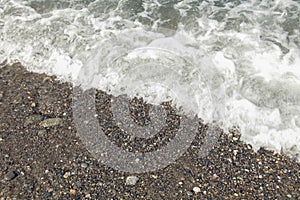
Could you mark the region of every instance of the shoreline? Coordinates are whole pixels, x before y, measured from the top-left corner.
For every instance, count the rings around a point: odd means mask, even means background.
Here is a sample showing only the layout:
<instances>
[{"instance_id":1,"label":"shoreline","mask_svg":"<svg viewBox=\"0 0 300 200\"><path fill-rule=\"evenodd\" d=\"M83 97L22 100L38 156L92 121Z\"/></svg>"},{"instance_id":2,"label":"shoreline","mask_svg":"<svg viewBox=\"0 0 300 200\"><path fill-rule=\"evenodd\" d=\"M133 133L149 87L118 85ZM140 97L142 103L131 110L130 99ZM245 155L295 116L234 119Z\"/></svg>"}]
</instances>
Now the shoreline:
<instances>
[{"instance_id":1,"label":"shoreline","mask_svg":"<svg viewBox=\"0 0 300 200\"><path fill-rule=\"evenodd\" d=\"M255 153L250 145L240 141L238 133L226 134L221 134L219 143L206 158L196 159L194 150L200 147L195 141L187 152L174 163L163 169L153 172L134 175L139 178L135 185L126 185L126 178L132 174L117 171L100 163L88 152L77 135L72 116L72 86L68 83L59 83L54 76L29 72L18 63L11 66L0 67L0 150L1 154L0 163L0 198L13 198L22 199L26 198L43 199L105 199L109 198L126 199L207 199L215 198L230 199L255 199L259 198L276 199L296 199L300 197L300 164L287 156L263 149ZM104 102L102 120L109 124L111 121L108 101L111 95L98 91L100 102ZM130 149L134 144L123 145L126 138L121 139L121 134L117 133L119 146ZM164 145L167 140L162 137L161 141L156 138L158 145L154 149ZM169 134L163 136L172 138L174 133L170 130ZM112 140L115 132L107 132L108 135ZM141 121L146 121L145 116L138 119ZM175 124L171 120L170 125ZM172 119L176 119L175 114ZM112 127L107 125L107 129ZM144 144L142 140L140 144Z\"/></svg>"}]
</instances>

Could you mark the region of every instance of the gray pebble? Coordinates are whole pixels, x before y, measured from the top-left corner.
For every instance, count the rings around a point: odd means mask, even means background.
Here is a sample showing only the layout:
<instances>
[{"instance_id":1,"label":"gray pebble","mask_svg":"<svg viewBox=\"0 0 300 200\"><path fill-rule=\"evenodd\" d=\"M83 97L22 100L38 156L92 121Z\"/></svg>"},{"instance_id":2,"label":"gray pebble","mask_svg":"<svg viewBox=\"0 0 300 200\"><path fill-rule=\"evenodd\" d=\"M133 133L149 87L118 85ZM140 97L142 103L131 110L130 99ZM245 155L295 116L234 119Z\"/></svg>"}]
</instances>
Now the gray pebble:
<instances>
[{"instance_id":1,"label":"gray pebble","mask_svg":"<svg viewBox=\"0 0 300 200\"><path fill-rule=\"evenodd\" d=\"M45 130L41 130L39 131L38 132L38 136L43 136L47 134L47 131Z\"/></svg>"},{"instance_id":2,"label":"gray pebble","mask_svg":"<svg viewBox=\"0 0 300 200\"><path fill-rule=\"evenodd\" d=\"M48 118L50 119L46 119L40 123L41 126L45 128L51 127L53 126L57 126L61 124L62 123L62 119L60 118Z\"/></svg>"},{"instance_id":3,"label":"gray pebble","mask_svg":"<svg viewBox=\"0 0 300 200\"><path fill-rule=\"evenodd\" d=\"M25 120L24 125L25 127L31 124L37 123L41 121L42 117L41 115L32 115L28 116Z\"/></svg>"},{"instance_id":4,"label":"gray pebble","mask_svg":"<svg viewBox=\"0 0 300 200\"><path fill-rule=\"evenodd\" d=\"M137 176L128 176L126 179L126 185L135 185L139 179Z\"/></svg>"},{"instance_id":5,"label":"gray pebble","mask_svg":"<svg viewBox=\"0 0 300 200\"><path fill-rule=\"evenodd\" d=\"M17 177L17 173L15 171L12 171L8 172L8 173L4 175L4 179L7 181L13 180L13 179Z\"/></svg>"},{"instance_id":6,"label":"gray pebble","mask_svg":"<svg viewBox=\"0 0 300 200\"><path fill-rule=\"evenodd\" d=\"M81 166L83 168L87 168L88 166L88 164L86 163L82 163Z\"/></svg>"}]
</instances>

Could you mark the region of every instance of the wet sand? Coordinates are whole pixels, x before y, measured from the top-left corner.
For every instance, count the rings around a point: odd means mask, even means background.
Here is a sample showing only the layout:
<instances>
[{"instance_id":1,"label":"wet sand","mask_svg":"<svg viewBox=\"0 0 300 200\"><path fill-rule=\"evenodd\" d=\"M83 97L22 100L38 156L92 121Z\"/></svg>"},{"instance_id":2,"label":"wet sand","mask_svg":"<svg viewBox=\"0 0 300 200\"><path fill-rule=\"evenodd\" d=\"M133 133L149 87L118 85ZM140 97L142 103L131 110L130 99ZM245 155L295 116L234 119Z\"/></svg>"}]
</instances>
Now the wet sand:
<instances>
[{"instance_id":1,"label":"wet sand","mask_svg":"<svg viewBox=\"0 0 300 200\"><path fill-rule=\"evenodd\" d=\"M205 126L199 119L199 130L196 138L187 152L174 163L163 169L157 171L140 174L131 174L118 171L102 164L89 153L76 133L72 115L72 86L68 83L59 83L55 78L46 75L28 72L19 64L0 67L0 199L144 199L300 199L300 164L284 155L280 155L264 149L254 152L251 146L240 141L238 132L233 131L228 134L221 134L219 142L207 157L198 159L196 152L201 146ZM179 117L169 104L165 105L168 115L168 128L159 136L146 141L142 140L131 141L121 132L113 121L110 106L111 96L98 90L97 101L98 120L108 137L123 149L131 151L153 151L164 145L174 136ZM148 120L147 111L150 106L137 99L133 99L131 103L132 117L142 125ZM126 179L131 175L132 185L126 183Z\"/></svg>"}]
</instances>

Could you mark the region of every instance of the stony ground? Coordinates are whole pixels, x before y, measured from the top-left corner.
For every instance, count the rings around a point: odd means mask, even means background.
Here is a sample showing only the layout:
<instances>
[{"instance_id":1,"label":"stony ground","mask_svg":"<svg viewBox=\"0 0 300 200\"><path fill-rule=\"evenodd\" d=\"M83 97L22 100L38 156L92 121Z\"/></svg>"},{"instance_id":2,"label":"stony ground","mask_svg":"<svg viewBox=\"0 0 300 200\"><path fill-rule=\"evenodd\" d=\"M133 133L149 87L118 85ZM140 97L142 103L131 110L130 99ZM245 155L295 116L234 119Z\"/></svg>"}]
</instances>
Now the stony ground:
<instances>
[{"instance_id":1,"label":"stony ground","mask_svg":"<svg viewBox=\"0 0 300 200\"><path fill-rule=\"evenodd\" d=\"M300 199L300 164L284 156L262 149L255 153L249 145L242 143L239 139L239 134L233 131L228 134L221 134L219 142L207 157L198 160L196 152L200 147L201 141L205 127L199 120L199 132L191 147L179 160L165 168L157 171L140 174L131 174L120 172L101 164L88 152L78 136L73 122L71 105L72 101L72 88L70 84L57 82L54 77L27 72L20 64L0 67L0 199L144 199ZM164 145L170 138L174 137L174 131L178 122L178 116L169 104L164 105L168 111L168 127L158 136L146 141L142 140L130 141L118 128L111 118L110 102L111 96L99 91L97 96L99 121L108 137L122 148L128 150L149 151L157 149ZM133 118L142 125L148 121L147 111L150 106L138 99L132 99L131 104L131 113Z\"/></svg>"}]
</instances>

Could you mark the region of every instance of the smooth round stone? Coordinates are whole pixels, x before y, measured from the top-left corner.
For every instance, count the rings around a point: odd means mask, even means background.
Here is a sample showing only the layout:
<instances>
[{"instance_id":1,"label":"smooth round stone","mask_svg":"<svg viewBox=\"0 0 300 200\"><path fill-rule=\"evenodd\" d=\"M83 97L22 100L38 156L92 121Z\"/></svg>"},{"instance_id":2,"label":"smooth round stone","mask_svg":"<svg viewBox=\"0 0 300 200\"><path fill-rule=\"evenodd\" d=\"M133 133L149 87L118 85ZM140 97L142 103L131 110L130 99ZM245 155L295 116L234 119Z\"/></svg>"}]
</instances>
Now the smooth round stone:
<instances>
[{"instance_id":1,"label":"smooth round stone","mask_svg":"<svg viewBox=\"0 0 300 200\"><path fill-rule=\"evenodd\" d=\"M81 166L83 168L87 168L88 166L88 164L86 163L82 163Z\"/></svg>"},{"instance_id":2,"label":"smooth round stone","mask_svg":"<svg viewBox=\"0 0 300 200\"><path fill-rule=\"evenodd\" d=\"M13 180L13 179L17 177L17 173L14 171L10 171L12 172L8 172L8 173L4 175L4 179L7 181Z\"/></svg>"},{"instance_id":3,"label":"smooth round stone","mask_svg":"<svg viewBox=\"0 0 300 200\"><path fill-rule=\"evenodd\" d=\"M202 190L198 187L194 187L193 190L195 193L198 193Z\"/></svg>"}]
</instances>

